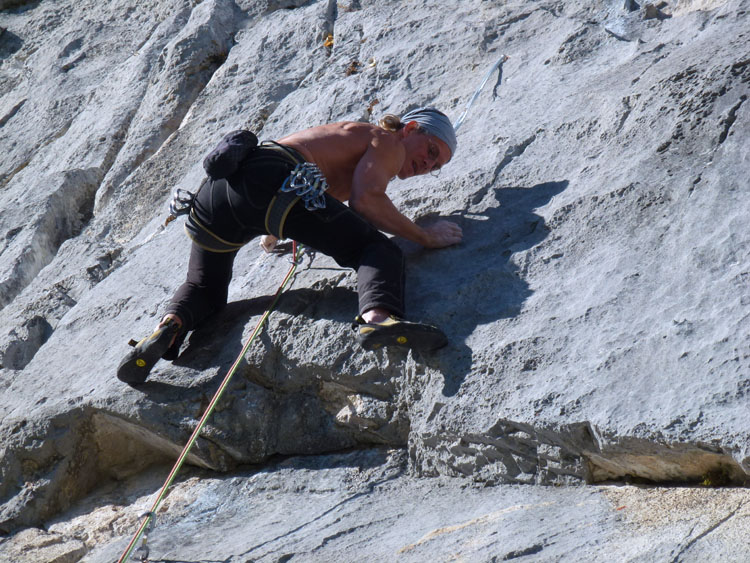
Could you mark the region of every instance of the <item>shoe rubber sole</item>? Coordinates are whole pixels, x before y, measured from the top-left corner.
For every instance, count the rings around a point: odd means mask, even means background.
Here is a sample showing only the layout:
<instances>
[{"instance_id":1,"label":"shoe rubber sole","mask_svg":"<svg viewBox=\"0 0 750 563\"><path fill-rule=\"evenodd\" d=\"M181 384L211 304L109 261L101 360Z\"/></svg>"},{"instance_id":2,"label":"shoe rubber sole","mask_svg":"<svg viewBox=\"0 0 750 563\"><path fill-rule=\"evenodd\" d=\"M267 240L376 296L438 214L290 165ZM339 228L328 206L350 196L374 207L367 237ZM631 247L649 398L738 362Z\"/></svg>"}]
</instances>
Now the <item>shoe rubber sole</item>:
<instances>
[{"instance_id":1,"label":"shoe rubber sole","mask_svg":"<svg viewBox=\"0 0 750 563\"><path fill-rule=\"evenodd\" d=\"M169 348L172 340L179 329L176 325L170 323L161 326L153 333L136 344L119 365L117 372L118 379L131 385L137 385L145 382L152 368Z\"/></svg>"},{"instance_id":2,"label":"shoe rubber sole","mask_svg":"<svg viewBox=\"0 0 750 563\"><path fill-rule=\"evenodd\" d=\"M429 325L404 321L400 321L392 324L381 325L371 324L366 324L359 327L358 339L363 348L367 350L377 350L386 346L393 346L422 351L433 351L445 346L448 342L447 338L444 333L437 328Z\"/></svg>"}]
</instances>

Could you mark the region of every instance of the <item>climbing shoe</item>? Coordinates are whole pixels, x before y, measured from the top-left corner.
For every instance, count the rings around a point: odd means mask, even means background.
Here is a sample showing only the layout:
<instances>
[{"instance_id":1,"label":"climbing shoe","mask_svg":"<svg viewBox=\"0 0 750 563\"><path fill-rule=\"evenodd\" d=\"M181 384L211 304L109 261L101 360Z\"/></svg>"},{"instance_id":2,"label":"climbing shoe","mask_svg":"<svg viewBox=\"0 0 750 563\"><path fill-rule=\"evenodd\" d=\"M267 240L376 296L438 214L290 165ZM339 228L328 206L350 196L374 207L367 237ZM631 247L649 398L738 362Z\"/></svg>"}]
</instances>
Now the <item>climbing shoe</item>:
<instances>
[{"instance_id":1,"label":"climbing shoe","mask_svg":"<svg viewBox=\"0 0 750 563\"><path fill-rule=\"evenodd\" d=\"M437 328L430 325L407 321L392 315L380 323L367 323L359 315L352 326L357 333L357 339L365 350L376 350L386 346L395 346L422 351L431 351L445 346L448 342L444 333Z\"/></svg>"},{"instance_id":2,"label":"climbing shoe","mask_svg":"<svg viewBox=\"0 0 750 563\"><path fill-rule=\"evenodd\" d=\"M179 331L176 337L165 353L160 357L163 359L169 361L174 361L179 357L180 349L187 336L187 331L178 330Z\"/></svg>"},{"instance_id":3,"label":"climbing shoe","mask_svg":"<svg viewBox=\"0 0 750 563\"><path fill-rule=\"evenodd\" d=\"M133 348L119 365L117 372L118 379L132 385L145 383L150 371L159 359L171 349L172 341L180 331L180 325L171 319L167 319L149 336L138 342L130 341Z\"/></svg>"}]
</instances>

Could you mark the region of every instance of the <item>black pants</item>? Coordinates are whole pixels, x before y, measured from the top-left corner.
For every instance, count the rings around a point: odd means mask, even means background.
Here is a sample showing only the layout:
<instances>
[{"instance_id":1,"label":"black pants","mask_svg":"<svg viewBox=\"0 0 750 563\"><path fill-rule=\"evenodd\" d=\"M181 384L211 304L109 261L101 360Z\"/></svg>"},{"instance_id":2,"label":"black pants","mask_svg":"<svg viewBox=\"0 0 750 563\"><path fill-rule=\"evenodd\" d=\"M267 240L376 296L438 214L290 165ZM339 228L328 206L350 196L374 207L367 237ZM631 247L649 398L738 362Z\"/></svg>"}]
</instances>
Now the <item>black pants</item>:
<instances>
[{"instance_id":1,"label":"black pants","mask_svg":"<svg viewBox=\"0 0 750 563\"><path fill-rule=\"evenodd\" d=\"M286 236L333 258L339 265L355 269L358 274L359 313L375 307L386 309L400 316L404 315L404 257L398 246L346 205L326 194L326 208L308 211L300 201L293 207L287 218L284 230ZM246 243L260 235L266 234L264 224L266 211L271 199L297 163L278 148L259 147L243 164L240 170L225 180L212 181L204 185L196 196L194 211L201 223L224 240L236 243ZM194 329L207 317L226 305L236 251L223 253L211 252L193 242L186 281L177 291L166 312L175 314L182 320L185 331Z\"/></svg>"}]
</instances>

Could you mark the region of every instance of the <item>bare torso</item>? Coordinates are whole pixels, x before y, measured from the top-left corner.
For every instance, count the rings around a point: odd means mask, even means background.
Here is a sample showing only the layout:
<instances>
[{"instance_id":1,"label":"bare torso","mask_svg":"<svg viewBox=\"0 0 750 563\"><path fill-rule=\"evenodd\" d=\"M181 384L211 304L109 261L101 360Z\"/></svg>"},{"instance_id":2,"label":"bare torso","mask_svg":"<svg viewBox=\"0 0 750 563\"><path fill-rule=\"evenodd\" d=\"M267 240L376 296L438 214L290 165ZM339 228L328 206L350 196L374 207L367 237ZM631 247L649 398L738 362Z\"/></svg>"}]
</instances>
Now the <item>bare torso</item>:
<instances>
[{"instance_id":1,"label":"bare torso","mask_svg":"<svg viewBox=\"0 0 750 563\"><path fill-rule=\"evenodd\" d=\"M325 176L329 185L328 194L343 202L381 231L399 236L430 248L438 248L461 242L461 229L457 224L447 221L439 221L426 227L420 227L398 210L385 192L390 182L396 176L403 179L429 172L432 166L445 164L452 157L448 145L434 136L418 131L417 123L413 121L394 133L370 124L355 122L341 122L314 127L280 138L279 142L297 150L309 161L317 164ZM438 143L438 156L429 156L429 147Z\"/></svg>"},{"instance_id":2,"label":"bare torso","mask_svg":"<svg viewBox=\"0 0 750 563\"><path fill-rule=\"evenodd\" d=\"M291 134L277 141L299 151L305 158L319 167L329 183L329 195L341 201L347 201L350 197L355 169L375 137L392 134L374 125L356 122L339 122L315 127ZM381 163L386 166L394 163Z\"/></svg>"}]
</instances>

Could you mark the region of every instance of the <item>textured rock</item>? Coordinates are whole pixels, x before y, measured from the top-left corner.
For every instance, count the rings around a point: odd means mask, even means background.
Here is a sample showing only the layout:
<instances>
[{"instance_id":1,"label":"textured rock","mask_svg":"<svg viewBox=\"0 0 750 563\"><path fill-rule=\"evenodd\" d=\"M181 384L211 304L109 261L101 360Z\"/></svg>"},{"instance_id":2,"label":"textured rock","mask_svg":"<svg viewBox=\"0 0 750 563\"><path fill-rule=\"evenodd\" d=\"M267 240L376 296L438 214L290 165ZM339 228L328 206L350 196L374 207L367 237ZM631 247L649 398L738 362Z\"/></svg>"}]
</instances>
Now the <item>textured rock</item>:
<instances>
[{"instance_id":1,"label":"textured rock","mask_svg":"<svg viewBox=\"0 0 750 563\"><path fill-rule=\"evenodd\" d=\"M128 389L113 377L129 338L149 333L185 272L188 245L180 226L161 227L174 185L194 189L202 179L201 160L225 131L247 126L266 139L333 119L369 120L432 103L457 119L490 65L507 53L502 85L492 94L492 77L459 131L459 152L441 174L394 184L389 192L400 209L422 222L448 216L462 225L466 240L455 248L429 252L400 240L408 256L409 315L438 323L452 339L449 348L426 358L395 351L362 354L347 327L356 309L355 277L323 256L308 257L206 428L188 462L210 471L232 471L239 489L252 480L240 467L283 456L382 446L405 448L409 459L395 486L361 511L371 521L399 495L432 487L413 477L458 477L484 484L577 484L628 479L721 485L747 483L750 464L748 425L750 268L747 187L750 50L747 1L614 2L460 2L254 2L162 0L144 3L117 2L16 2L0 4L0 379L0 528L6 532L27 528L13 545L84 541L70 531L33 532L107 481L131 478L176 456L289 266L251 244L238 255L228 310L192 335L175 364L160 362L145 387ZM654 552L666 557L699 560L713 537L670 524L675 540ZM481 494L467 496L465 520L445 518L456 484L443 502L423 507L437 513L433 530L487 517ZM507 551L478 550L478 561L534 555L552 540L527 537ZM517 504L543 502L559 489L502 487L483 494L519 494ZM427 527L388 545L416 545L398 557L428 558L418 543ZM740 500L736 511L705 521L707 531L745 518ZM559 493L569 499L599 498L598 490L575 487ZM721 545L728 561L742 552L728 541ZM211 557L232 557L258 544L250 544ZM646 557L654 543L644 542L632 557ZM550 552L549 557L585 557L585 552ZM287 548L318 558L310 545ZM450 548L473 557L464 543ZM342 552L322 550L319 561ZM102 560L121 548L112 542ZM171 558L204 557L180 551ZM328 529L309 541L323 543ZM600 520L605 536L612 519Z\"/></svg>"},{"instance_id":2,"label":"textured rock","mask_svg":"<svg viewBox=\"0 0 750 563\"><path fill-rule=\"evenodd\" d=\"M64 537L59 534L51 533L39 529L29 528L14 536L12 543L2 548L2 555L9 561L44 561L48 563L74 563L81 560L88 550L82 541Z\"/></svg>"},{"instance_id":3,"label":"textured rock","mask_svg":"<svg viewBox=\"0 0 750 563\"><path fill-rule=\"evenodd\" d=\"M604 487L531 487L525 486L475 487L455 479L414 480L407 475L404 452L370 449L343 454L287 459L256 471L240 471L229 477L188 471L167 498L147 541L151 561L347 561L351 560L420 562L429 560L506 561L524 558L535 561L586 561L613 558L631 561L742 561L750 545L746 532L750 511L747 489L651 488L628 486ZM133 479L100 488L74 510L49 523L48 541L75 538L88 549L82 562L112 562L121 555L137 525L137 517L148 508L164 472L153 470ZM25 562L46 561L36 543L28 541L28 530L0 545L0 561L25 540Z\"/></svg>"}]
</instances>

